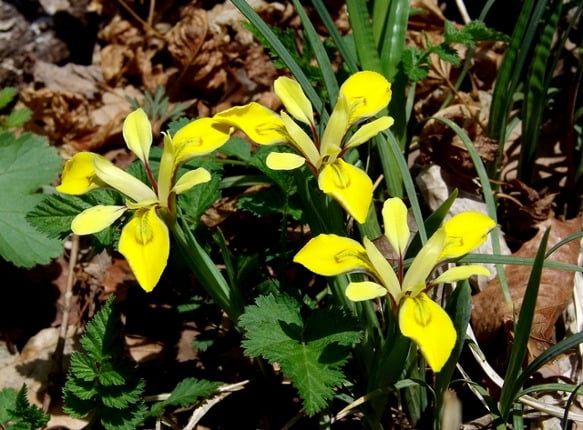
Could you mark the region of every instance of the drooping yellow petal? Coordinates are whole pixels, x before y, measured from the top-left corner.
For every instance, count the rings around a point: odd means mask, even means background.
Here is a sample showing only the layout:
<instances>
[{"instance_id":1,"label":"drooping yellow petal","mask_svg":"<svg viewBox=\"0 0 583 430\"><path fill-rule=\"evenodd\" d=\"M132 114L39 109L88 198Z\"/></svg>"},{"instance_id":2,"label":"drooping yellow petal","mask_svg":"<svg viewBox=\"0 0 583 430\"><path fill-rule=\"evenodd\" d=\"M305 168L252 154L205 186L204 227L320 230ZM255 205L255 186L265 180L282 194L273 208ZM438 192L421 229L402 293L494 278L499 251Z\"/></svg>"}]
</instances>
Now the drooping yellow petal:
<instances>
[{"instance_id":1,"label":"drooping yellow petal","mask_svg":"<svg viewBox=\"0 0 583 430\"><path fill-rule=\"evenodd\" d=\"M430 238L415 257L411 265L407 271L403 280L402 287L403 292L410 292L414 296L425 289L427 278L438 262L445 242L445 234L443 229L438 229Z\"/></svg>"},{"instance_id":2,"label":"drooping yellow petal","mask_svg":"<svg viewBox=\"0 0 583 430\"><path fill-rule=\"evenodd\" d=\"M127 115L123 125L123 137L128 147L143 163L147 163L152 142L153 139L151 125L146 113L140 108Z\"/></svg>"},{"instance_id":3,"label":"drooping yellow petal","mask_svg":"<svg viewBox=\"0 0 583 430\"><path fill-rule=\"evenodd\" d=\"M325 276L333 276L356 270L362 270L371 271L372 269L365 250L361 244L352 239L332 234L320 234L308 242L295 256L293 261L302 265L312 272Z\"/></svg>"},{"instance_id":4,"label":"drooping yellow petal","mask_svg":"<svg viewBox=\"0 0 583 430\"><path fill-rule=\"evenodd\" d=\"M351 76L344 82L339 91L339 97L345 97L348 103L350 113L348 123L352 124L362 119L375 115L389 104L391 97L391 86L385 77L376 72L370 71L362 71Z\"/></svg>"},{"instance_id":5,"label":"drooping yellow petal","mask_svg":"<svg viewBox=\"0 0 583 430\"><path fill-rule=\"evenodd\" d=\"M123 228L119 243L119 250L127 260L141 287L148 292L152 290L158 282L167 263L170 247L169 231L166 225L157 215L155 207L138 209L132 218Z\"/></svg>"},{"instance_id":6,"label":"drooping yellow petal","mask_svg":"<svg viewBox=\"0 0 583 430\"><path fill-rule=\"evenodd\" d=\"M455 344L457 336L455 329L451 320L447 313L436 303L431 300L426 294L420 294L415 297L405 297L401 303L399 313L399 323L400 329L403 335L412 339L418 346L427 362L433 371L437 373L441 370L449 358Z\"/></svg>"},{"instance_id":7,"label":"drooping yellow petal","mask_svg":"<svg viewBox=\"0 0 583 430\"><path fill-rule=\"evenodd\" d=\"M237 106L226 110L216 114L213 118L218 121L237 128L244 132L247 136L258 144L269 145L279 143L283 143L287 141L287 137L284 131L285 127L283 122L279 116L269 109L255 102L242 106Z\"/></svg>"},{"instance_id":8,"label":"drooping yellow petal","mask_svg":"<svg viewBox=\"0 0 583 430\"><path fill-rule=\"evenodd\" d=\"M458 281L467 279L475 275L490 276L490 271L483 266L477 265L463 265L461 266L456 266L447 270L442 274L436 278L432 280L433 284L458 282Z\"/></svg>"},{"instance_id":9,"label":"drooping yellow petal","mask_svg":"<svg viewBox=\"0 0 583 430\"><path fill-rule=\"evenodd\" d=\"M443 224L442 228L446 231L446 242L440 260L451 258L456 258L466 254L483 244L486 240L488 234L496 225L495 221L486 215L478 212L470 211L457 214Z\"/></svg>"},{"instance_id":10,"label":"drooping yellow petal","mask_svg":"<svg viewBox=\"0 0 583 430\"><path fill-rule=\"evenodd\" d=\"M364 223L373 198L373 185L371 180L365 172L358 168L345 162L341 159L337 159L334 163L325 165L318 177L319 188L325 193L331 195L357 222Z\"/></svg>"},{"instance_id":11,"label":"drooping yellow petal","mask_svg":"<svg viewBox=\"0 0 583 430\"><path fill-rule=\"evenodd\" d=\"M384 116L361 126L351 137L345 145L345 148L355 147L364 143L368 141L377 135L391 126L394 122L393 118L388 116Z\"/></svg>"},{"instance_id":12,"label":"drooping yellow petal","mask_svg":"<svg viewBox=\"0 0 583 430\"><path fill-rule=\"evenodd\" d=\"M187 124L176 132L172 139L172 143L174 147L175 159L176 166L185 162L195 157L207 154L217 149L228 141L230 134L230 127L223 123L217 121L212 118L201 118Z\"/></svg>"},{"instance_id":13,"label":"drooping yellow petal","mask_svg":"<svg viewBox=\"0 0 583 430\"><path fill-rule=\"evenodd\" d=\"M89 152L79 152L66 162L62 173L61 184L56 187L57 191L67 194L76 195L80 195L97 188L107 185L97 177L93 160L99 155Z\"/></svg>"},{"instance_id":14,"label":"drooping yellow petal","mask_svg":"<svg viewBox=\"0 0 583 430\"><path fill-rule=\"evenodd\" d=\"M94 156L93 161L96 174L104 183L117 190L136 202L144 200L156 199L157 197L154 191L135 177L116 166L104 157L100 156Z\"/></svg>"},{"instance_id":15,"label":"drooping yellow petal","mask_svg":"<svg viewBox=\"0 0 583 430\"><path fill-rule=\"evenodd\" d=\"M125 206L102 205L98 205L87 209L82 212L73 219L71 226L71 230L78 235L85 235L97 233L108 227L119 218L120 218L127 209Z\"/></svg>"},{"instance_id":16,"label":"drooping yellow petal","mask_svg":"<svg viewBox=\"0 0 583 430\"><path fill-rule=\"evenodd\" d=\"M292 170L302 166L306 162L305 158L297 154L293 153L287 153L271 152L266 159L266 164L270 169L275 170Z\"/></svg>"},{"instance_id":17,"label":"drooping yellow petal","mask_svg":"<svg viewBox=\"0 0 583 430\"><path fill-rule=\"evenodd\" d=\"M385 201L383 206L382 213L384 224L385 235L391 245L400 255L404 255L405 250L408 244L410 233L407 219L408 209L400 198L390 198Z\"/></svg>"},{"instance_id":18,"label":"drooping yellow petal","mask_svg":"<svg viewBox=\"0 0 583 430\"><path fill-rule=\"evenodd\" d=\"M306 124L314 124L313 111L312 105L304 93L299 83L292 79L285 77L280 77L274 81L274 90L286 109L295 119Z\"/></svg>"},{"instance_id":19,"label":"drooping yellow petal","mask_svg":"<svg viewBox=\"0 0 583 430\"><path fill-rule=\"evenodd\" d=\"M387 294L387 290L381 285L377 283L369 281L363 281L361 282L350 282L345 291L345 293L348 299L355 302L360 301L370 300L378 297L382 297Z\"/></svg>"},{"instance_id":20,"label":"drooping yellow petal","mask_svg":"<svg viewBox=\"0 0 583 430\"><path fill-rule=\"evenodd\" d=\"M211 180L211 174L206 169L202 168L197 168L197 169L189 171L180 177L174 186L173 190L176 194L180 194L189 190L193 187L200 184L205 183Z\"/></svg>"},{"instance_id":21,"label":"drooping yellow petal","mask_svg":"<svg viewBox=\"0 0 583 430\"><path fill-rule=\"evenodd\" d=\"M311 138L308 135L291 117L284 112L281 113L281 118L285 126L285 129L288 135L290 144L308 160L311 164L317 168L320 166L320 156L319 152Z\"/></svg>"},{"instance_id":22,"label":"drooping yellow petal","mask_svg":"<svg viewBox=\"0 0 583 430\"><path fill-rule=\"evenodd\" d=\"M371 241L366 237L364 237L363 241L368 257L374 268L376 273L385 287L396 302L400 301L401 295L401 289L399 281L393 269L389 263L372 241Z\"/></svg>"}]
</instances>

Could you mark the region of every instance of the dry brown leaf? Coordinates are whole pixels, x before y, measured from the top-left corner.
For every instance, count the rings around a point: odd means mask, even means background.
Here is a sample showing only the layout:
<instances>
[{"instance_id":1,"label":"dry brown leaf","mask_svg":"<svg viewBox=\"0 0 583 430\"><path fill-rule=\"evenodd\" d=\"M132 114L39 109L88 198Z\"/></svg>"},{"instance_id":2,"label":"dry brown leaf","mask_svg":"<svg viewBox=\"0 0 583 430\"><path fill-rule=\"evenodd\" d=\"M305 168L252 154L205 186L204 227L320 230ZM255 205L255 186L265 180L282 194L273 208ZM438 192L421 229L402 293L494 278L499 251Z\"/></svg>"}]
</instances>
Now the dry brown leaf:
<instances>
[{"instance_id":1,"label":"dry brown leaf","mask_svg":"<svg viewBox=\"0 0 583 430\"><path fill-rule=\"evenodd\" d=\"M512 324L520 310L531 269L529 266L507 265L505 269L513 305L506 303L502 294L498 278L491 281L486 289L473 297L472 325L481 346L487 349L491 346L495 353L504 355L506 351L501 351L500 345L507 345L512 336ZM545 268L542 272L534 319L528 346L528 362L539 355L556 341L555 323L572 299L574 273L569 271ZM514 255L522 257L534 257L538 249L542 236L547 228L551 227L548 246L550 247L569 236L581 230L582 217L563 222L552 218L538 224L539 231L535 237L523 245ZM577 264L580 248L579 241L571 241L554 252L549 259L566 263ZM504 360L504 357L497 356L498 359Z\"/></svg>"}]
</instances>

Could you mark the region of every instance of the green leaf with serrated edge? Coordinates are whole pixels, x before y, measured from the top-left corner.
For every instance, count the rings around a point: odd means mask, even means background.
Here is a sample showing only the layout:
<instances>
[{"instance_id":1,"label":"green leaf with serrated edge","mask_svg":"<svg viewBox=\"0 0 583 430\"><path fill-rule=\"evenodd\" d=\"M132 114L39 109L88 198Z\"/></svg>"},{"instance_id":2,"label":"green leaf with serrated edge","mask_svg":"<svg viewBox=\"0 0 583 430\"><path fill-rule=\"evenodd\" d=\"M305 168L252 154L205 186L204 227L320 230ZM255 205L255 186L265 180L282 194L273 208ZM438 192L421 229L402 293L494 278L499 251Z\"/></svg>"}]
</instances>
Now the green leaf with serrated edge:
<instances>
[{"instance_id":1,"label":"green leaf with serrated edge","mask_svg":"<svg viewBox=\"0 0 583 430\"><path fill-rule=\"evenodd\" d=\"M142 423L146 416L147 410L146 406L142 403L141 403L131 408L124 410L123 415L118 408L109 408L105 407L100 409L101 423L106 430L135 430L141 422Z\"/></svg>"},{"instance_id":2,"label":"green leaf with serrated edge","mask_svg":"<svg viewBox=\"0 0 583 430\"><path fill-rule=\"evenodd\" d=\"M219 153L224 155L228 157L234 157L240 160L245 161L249 161L251 157L251 150L252 146L250 142L244 139L237 137L232 137L221 147L216 151Z\"/></svg>"},{"instance_id":3,"label":"green leaf with serrated edge","mask_svg":"<svg viewBox=\"0 0 583 430\"><path fill-rule=\"evenodd\" d=\"M94 398L98 394L98 390L97 385L94 380L88 381L83 380L74 375L70 375L70 377L75 379L75 383L67 384L67 391L69 391L71 395L75 396L81 400L88 401Z\"/></svg>"},{"instance_id":4,"label":"green leaf with serrated edge","mask_svg":"<svg viewBox=\"0 0 583 430\"><path fill-rule=\"evenodd\" d=\"M178 203L185 216L187 216L191 223L198 223L200 216L215 202L221 197L220 188L220 183L221 181L219 175L212 175L211 180L206 183L197 185L187 192L180 195L178 199Z\"/></svg>"},{"instance_id":5,"label":"green leaf with serrated edge","mask_svg":"<svg viewBox=\"0 0 583 430\"><path fill-rule=\"evenodd\" d=\"M70 370L75 377L83 381L90 382L94 381L98 376L97 362L91 357L87 355L79 353L73 353L71 356Z\"/></svg>"},{"instance_id":6,"label":"green leaf with serrated edge","mask_svg":"<svg viewBox=\"0 0 583 430\"><path fill-rule=\"evenodd\" d=\"M17 137L10 132L0 132L0 256L18 266L30 267L36 264L45 264L62 253L62 247L59 241L47 237L31 226L25 219L26 213L33 209L42 197L31 194L42 186L47 184L55 179L61 165L61 161L54 148L50 147L44 138L27 133Z\"/></svg>"},{"instance_id":7,"label":"green leaf with serrated edge","mask_svg":"<svg viewBox=\"0 0 583 430\"><path fill-rule=\"evenodd\" d=\"M0 391L0 425L6 425L10 419L10 415L8 414L8 410L12 408L16 402L17 392L14 388L5 388Z\"/></svg>"},{"instance_id":8,"label":"green leaf with serrated edge","mask_svg":"<svg viewBox=\"0 0 583 430\"><path fill-rule=\"evenodd\" d=\"M193 404L200 399L206 398L212 394L223 383L205 380L201 380L194 378L186 378L176 385L169 398L153 405L149 414L151 416L157 416L161 415L166 407L171 406L188 406Z\"/></svg>"},{"instance_id":9,"label":"green leaf with serrated edge","mask_svg":"<svg viewBox=\"0 0 583 430\"><path fill-rule=\"evenodd\" d=\"M438 55L441 60L451 63L455 66L459 66L461 63L461 58L459 57L456 49L446 44L443 44L432 47L430 51L435 54Z\"/></svg>"},{"instance_id":10,"label":"green leaf with serrated edge","mask_svg":"<svg viewBox=\"0 0 583 430\"><path fill-rule=\"evenodd\" d=\"M422 80L426 78L429 70L427 63L427 59L422 51L415 47L406 47L402 53L401 62L404 71L410 81L414 82Z\"/></svg>"},{"instance_id":11,"label":"green leaf with serrated edge","mask_svg":"<svg viewBox=\"0 0 583 430\"><path fill-rule=\"evenodd\" d=\"M101 401L105 406L118 409L123 409L133 405L138 404L142 400L141 395L144 388L144 382L141 380L135 380L130 384L122 386L113 387L109 387L101 393Z\"/></svg>"},{"instance_id":12,"label":"green leaf with serrated edge","mask_svg":"<svg viewBox=\"0 0 583 430\"><path fill-rule=\"evenodd\" d=\"M63 239L71 232L71 223L74 218L85 209L99 204L108 205L114 205L123 204L122 200L118 193L108 190L97 190L81 196L75 196L56 193L44 196L40 202L30 211L26 215L26 220L38 230L44 233L49 237ZM114 227L110 227L112 232Z\"/></svg>"},{"instance_id":13,"label":"green leaf with serrated edge","mask_svg":"<svg viewBox=\"0 0 583 430\"><path fill-rule=\"evenodd\" d=\"M36 406L30 404L27 397L27 390L26 385L23 384L22 388L17 394L15 401L14 407L8 410L7 412L11 420L16 424L13 424L12 428L35 429L44 427L49 422L49 416L44 414L43 410Z\"/></svg>"},{"instance_id":14,"label":"green leaf with serrated edge","mask_svg":"<svg viewBox=\"0 0 583 430\"><path fill-rule=\"evenodd\" d=\"M7 106L14 98L18 92L16 88L12 87L7 87L0 90L0 109L1 109Z\"/></svg>"},{"instance_id":15,"label":"green leaf with serrated edge","mask_svg":"<svg viewBox=\"0 0 583 430\"><path fill-rule=\"evenodd\" d=\"M3 123L4 127L9 128L15 128L20 127L26 123L31 119L32 115L32 111L24 108L25 109L18 109L14 110L4 119Z\"/></svg>"},{"instance_id":16,"label":"green leaf with serrated edge","mask_svg":"<svg viewBox=\"0 0 583 430\"><path fill-rule=\"evenodd\" d=\"M258 191L242 196L238 199L236 204L237 208L249 211L258 216L262 216L277 213L282 213L290 216L300 222L303 213L301 208L297 207L290 207L290 203L294 201L288 195L283 193L274 187L259 189Z\"/></svg>"},{"instance_id":17,"label":"green leaf with serrated edge","mask_svg":"<svg viewBox=\"0 0 583 430\"><path fill-rule=\"evenodd\" d=\"M246 353L252 356L262 356L270 362L278 362L281 366L283 373L290 378L302 397L306 411L310 416L325 407L334 394L334 389L346 380L340 368L349 357L349 347L360 339L360 335L353 320L338 309L319 309L308 317L305 327L299 302L288 296L264 296L257 298L256 305L247 307L239 322L246 331L246 339L243 343Z\"/></svg>"}]
</instances>

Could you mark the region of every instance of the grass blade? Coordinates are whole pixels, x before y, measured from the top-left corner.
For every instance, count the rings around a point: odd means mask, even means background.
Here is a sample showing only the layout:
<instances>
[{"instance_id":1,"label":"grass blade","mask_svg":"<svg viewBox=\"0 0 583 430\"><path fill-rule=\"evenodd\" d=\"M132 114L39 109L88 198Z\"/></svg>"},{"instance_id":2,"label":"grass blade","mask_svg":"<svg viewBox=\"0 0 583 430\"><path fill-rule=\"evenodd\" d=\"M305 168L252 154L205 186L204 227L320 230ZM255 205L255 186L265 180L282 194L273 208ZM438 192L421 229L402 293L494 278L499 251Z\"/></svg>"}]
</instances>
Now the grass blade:
<instances>
[{"instance_id":1,"label":"grass blade","mask_svg":"<svg viewBox=\"0 0 583 430\"><path fill-rule=\"evenodd\" d=\"M338 83L336 78L328 55L320 38L302 5L299 0L292 0L295 8L302 22L306 36L313 50L323 78L331 105L334 106L338 95Z\"/></svg>"},{"instance_id":2,"label":"grass blade","mask_svg":"<svg viewBox=\"0 0 583 430\"><path fill-rule=\"evenodd\" d=\"M519 315L518 320L515 326L515 337L511 352L507 370L505 374L504 381L500 398L500 409L503 419L506 421L515 402L516 396L522 385L524 376L520 374L521 367L527 351L527 345L534 316L540 282L550 229L546 229L537 252L534 263L525 292Z\"/></svg>"},{"instance_id":3,"label":"grass blade","mask_svg":"<svg viewBox=\"0 0 583 430\"><path fill-rule=\"evenodd\" d=\"M410 9L410 0L391 0L388 14L379 16L375 11L373 18L373 26L383 16L385 16L384 25L382 29L379 47L381 67L383 73L389 80L393 80L397 71L397 66L400 62L403 50L405 46L407 27Z\"/></svg>"},{"instance_id":4,"label":"grass blade","mask_svg":"<svg viewBox=\"0 0 583 430\"><path fill-rule=\"evenodd\" d=\"M232 0L232 2L237 8L260 32L263 36L271 45L275 51L286 65L295 78L301 86L304 92L312 104L316 112L320 112L323 117L324 106L320 98L314 89L311 83L301 68L293 58L285 47L269 27L245 0Z\"/></svg>"},{"instance_id":5,"label":"grass blade","mask_svg":"<svg viewBox=\"0 0 583 430\"><path fill-rule=\"evenodd\" d=\"M313 5L330 34L335 45L343 59L348 69L350 74L354 74L359 70L357 60L345 42L342 36L339 32L322 0L312 0Z\"/></svg>"},{"instance_id":6,"label":"grass blade","mask_svg":"<svg viewBox=\"0 0 583 430\"><path fill-rule=\"evenodd\" d=\"M350 22L357 51L361 66L365 70L369 70L381 72L381 64L372 30L371 21L368 11L366 2L363 0L347 0L346 3L348 10Z\"/></svg>"}]
</instances>

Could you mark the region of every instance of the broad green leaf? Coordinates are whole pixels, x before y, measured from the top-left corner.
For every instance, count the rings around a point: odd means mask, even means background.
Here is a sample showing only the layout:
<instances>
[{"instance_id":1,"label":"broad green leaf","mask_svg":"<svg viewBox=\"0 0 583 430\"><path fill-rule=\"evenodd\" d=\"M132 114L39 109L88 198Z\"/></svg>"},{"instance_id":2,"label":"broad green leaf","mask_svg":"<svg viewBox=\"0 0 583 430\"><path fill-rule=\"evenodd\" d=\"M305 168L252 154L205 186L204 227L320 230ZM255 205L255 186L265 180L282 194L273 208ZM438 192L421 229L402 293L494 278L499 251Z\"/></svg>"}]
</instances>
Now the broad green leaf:
<instances>
[{"instance_id":1,"label":"broad green leaf","mask_svg":"<svg viewBox=\"0 0 583 430\"><path fill-rule=\"evenodd\" d=\"M243 343L246 353L252 356L262 356L270 362L278 362L281 366L283 373L290 378L302 397L306 411L310 416L325 407L334 394L334 389L346 381L341 368L348 358L351 346L361 338L353 320L338 309L318 309L308 317L305 324L301 312L301 304L294 299L286 295L274 296L260 296L256 301L256 305L247 307L239 322L246 331L246 339Z\"/></svg>"},{"instance_id":2,"label":"broad green leaf","mask_svg":"<svg viewBox=\"0 0 583 430\"><path fill-rule=\"evenodd\" d=\"M216 151L228 157L234 157L240 160L245 161L249 161L251 157L251 143L247 140L237 137L232 137L221 147Z\"/></svg>"},{"instance_id":3,"label":"broad green leaf","mask_svg":"<svg viewBox=\"0 0 583 430\"><path fill-rule=\"evenodd\" d=\"M292 206L294 200L290 199L288 195L283 193L278 189L274 187L261 189L254 193L244 195L237 200L237 207L251 212L259 216L271 214L280 214L289 215L299 222L302 216L302 211L301 207L297 207L297 204Z\"/></svg>"},{"instance_id":4,"label":"broad green leaf","mask_svg":"<svg viewBox=\"0 0 583 430\"><path fill-rule=\"evenodd\" d=\"M22 108L24 109L17 109L12 111L4 120L4 124L3 124L5 128L14 128L22 126L30 120L32 115L32 111L28 109Z\"/></svg>"},{"instance_id":5,"label":"broad green leaf","mask_svg":"<svg viewBox=\"0 0 583 430\"><path fill-rule=\"evenodd\" d=\"M42 197L33 193L38 189L54 180L61 166L61 161L54 148L50 147L44 138L27 133L17 137L10 132L1 132L0 137L0 256L18 266L30 267L36 264L45 264L62 253L62 247L60 241L50 238L38 231L26 221L25 217L27 213L35 207Z\"/></svg>"},{"instance_id":6,"label":"broad green leaf","mask_svg":"<svg viewBox=\"0 0 583 430\"><path fill-rule=\"evenodd\" d=\"M0 425L6 425L10 419L10 415L8 413L8 409L12 408L16 402L17 392L14 388L5 388L0 391ZM0 97L2 94L0 91Z\"/></svg>"}]
</instances>

